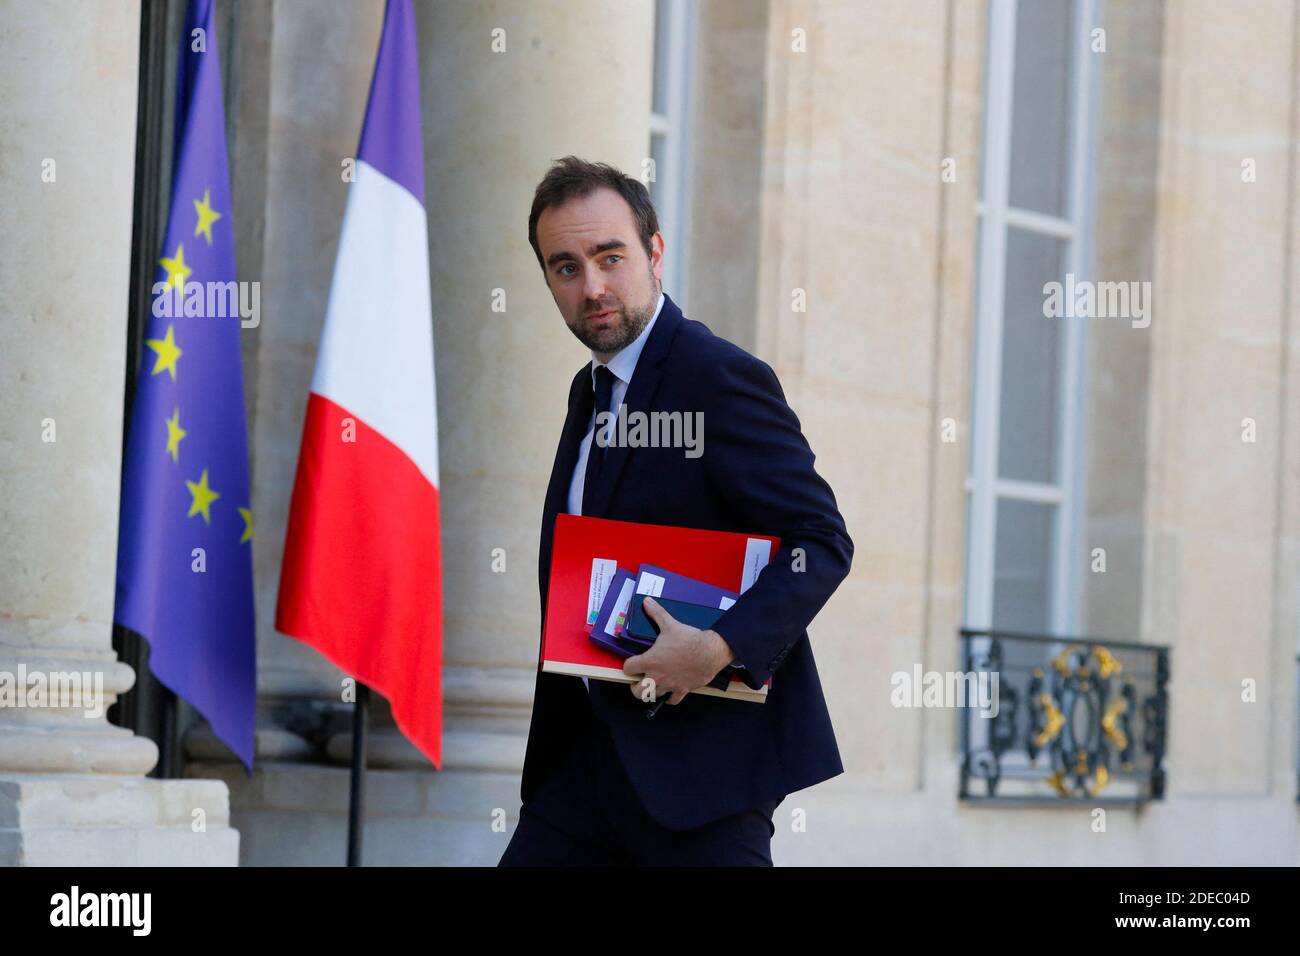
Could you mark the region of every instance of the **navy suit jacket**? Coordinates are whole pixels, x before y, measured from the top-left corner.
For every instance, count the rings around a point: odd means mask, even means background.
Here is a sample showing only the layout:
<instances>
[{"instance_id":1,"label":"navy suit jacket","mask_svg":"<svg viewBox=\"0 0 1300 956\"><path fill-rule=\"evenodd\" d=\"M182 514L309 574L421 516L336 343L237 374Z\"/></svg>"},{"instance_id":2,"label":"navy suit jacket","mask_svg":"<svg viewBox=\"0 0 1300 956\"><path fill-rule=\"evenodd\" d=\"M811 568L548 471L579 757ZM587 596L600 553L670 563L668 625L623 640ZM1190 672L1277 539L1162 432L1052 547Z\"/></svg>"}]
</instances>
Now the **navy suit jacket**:
<instances>
[{"instance_id":1,"label":"navy suit jacket","mask_svg":"<svg viewBox=\"0 0 1300 956\"><path fill-rule=\"evenodd\" d=\"M609 446L596 488L587 494L587 515L618 520L780 536L781 547L753 585L714 625L746 668L746 679L757 687L770 676L774 683L764 704L694 694L646 719L646 704L632 695L628 684L591 680L589 695L580 678L538 672L520 796L528 802L595 712L607 725L627 775L648 812L661 825L679 831L773 801L841 773L843 769L806 628L850 570L853 546L829 485L814 471L814 456L770 366L684 315L668 296L644 346L625 398L628 412L703 412L703 454L691 459L682 448ZM569 392L569 408L546 495L539 548L539 586L544 620L556 514L567 511L568 488L589 421L591 379L589 362L576 373Z\"/></svg>"}]
</instances>

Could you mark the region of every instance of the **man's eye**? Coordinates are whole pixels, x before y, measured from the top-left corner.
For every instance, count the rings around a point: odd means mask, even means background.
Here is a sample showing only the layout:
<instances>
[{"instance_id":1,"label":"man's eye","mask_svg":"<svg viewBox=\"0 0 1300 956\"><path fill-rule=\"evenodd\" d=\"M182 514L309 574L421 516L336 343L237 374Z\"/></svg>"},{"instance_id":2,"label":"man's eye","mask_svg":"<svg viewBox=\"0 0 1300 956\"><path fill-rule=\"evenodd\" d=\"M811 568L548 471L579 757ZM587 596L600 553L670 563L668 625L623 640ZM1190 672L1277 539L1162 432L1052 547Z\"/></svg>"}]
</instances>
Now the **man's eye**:
<instances>
[{"instance_id":1,"label":"man's eye","mask_svg":"<svg viewBox=\"0 0 1300 956\"><path fill-rule=\"evenodd\" d=\"M566 269L573 268L572 264L567 264L562 266L557 270L560 275L567 275L571 274L564 271Z\"/></svg>"},{"instance_id":2,"label":"man's eye","mask_svg":"<svg viewBox=\"0 0 1300 956\"><path fill-rule=\"evenodd\" d=\"M610 259L619 259L624 258L619 254L612 254L606 257L608 262Z\"/></svg>"}]
</instances>

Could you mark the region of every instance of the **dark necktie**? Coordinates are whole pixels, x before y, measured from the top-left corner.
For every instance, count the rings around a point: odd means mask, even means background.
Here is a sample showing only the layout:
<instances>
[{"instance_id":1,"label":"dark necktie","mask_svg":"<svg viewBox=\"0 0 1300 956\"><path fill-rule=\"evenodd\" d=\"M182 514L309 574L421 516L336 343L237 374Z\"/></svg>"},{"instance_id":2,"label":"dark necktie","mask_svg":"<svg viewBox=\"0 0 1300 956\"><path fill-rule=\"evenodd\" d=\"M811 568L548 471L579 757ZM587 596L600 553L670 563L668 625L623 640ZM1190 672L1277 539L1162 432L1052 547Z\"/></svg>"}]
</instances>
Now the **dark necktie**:
<instances>
[{"instance_id":1,"label":"dark necktie","mask_svg":"<svg viewBox=\"0 0 1300 956\"><path fill-rule=\"evenodd\" d=\"M597 366L595 372L594 429L585 473L582 500L582 515L589 515L589 503L593 498L595 487L599 477L607 449L601 446L596 437L601 430L600 414L611 410L613 388L615 377L606 366Z\"/></svg>"}]
</instances>

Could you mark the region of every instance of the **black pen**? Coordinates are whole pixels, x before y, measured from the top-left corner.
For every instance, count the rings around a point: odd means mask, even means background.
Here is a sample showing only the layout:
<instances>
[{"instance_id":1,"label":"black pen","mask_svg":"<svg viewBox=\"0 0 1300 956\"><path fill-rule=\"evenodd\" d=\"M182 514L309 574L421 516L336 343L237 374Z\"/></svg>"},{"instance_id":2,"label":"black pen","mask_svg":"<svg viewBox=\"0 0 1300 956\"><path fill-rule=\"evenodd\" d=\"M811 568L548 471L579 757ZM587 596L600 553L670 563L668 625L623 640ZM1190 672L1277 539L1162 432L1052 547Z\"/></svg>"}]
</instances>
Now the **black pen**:
<instances>
[{"instance_id":1,"label":"black pen","mask_svg":"<svg viewBox=\"0 0 1300 956\"><path fill-rule=\"evenodd\" d=\"M646 714L647 719L653 718L664 702L670 697L672 692L669 692L662 697L649 704Z\"/></svg>"}]
</instances>

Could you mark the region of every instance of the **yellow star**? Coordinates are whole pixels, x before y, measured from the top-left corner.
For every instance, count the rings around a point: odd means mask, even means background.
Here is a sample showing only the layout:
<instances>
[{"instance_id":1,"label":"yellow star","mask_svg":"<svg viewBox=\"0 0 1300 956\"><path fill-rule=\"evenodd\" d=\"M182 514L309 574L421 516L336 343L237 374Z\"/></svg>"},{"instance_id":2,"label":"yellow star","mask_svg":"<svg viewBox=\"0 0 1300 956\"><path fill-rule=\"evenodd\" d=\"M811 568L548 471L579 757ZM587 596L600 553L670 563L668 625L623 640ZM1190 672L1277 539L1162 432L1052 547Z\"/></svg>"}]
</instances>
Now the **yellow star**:
<instances>
[{"instance_id":1,"label":"yellow star","mask_svg":"<svg viewBox=\"0 0 1300 956\"><path fill-rule=\"evenodd\" d=\"M164 370L168 371L172 380L176 381L178 359L183 353L174 340L174 327L169 324L165 337L161 340L155 339L146 340L146 344L155 351L157 357L151 374L157 374Z\"/></svg>"},{"instance_id":2,"label":"yellow star","mask_svg":"<svg viewBox=\"0 0 1300 956\"><path fill-rule=\"evenodd\" d=\"M253 521L251 509L241 507L237 509L245 522L245 527L240 539L240 544L251 540L253 529Z\"/></svg>"},{"instance_id":3,"label":"yellow star","mask_svg":"<svg viewBox=\"0 0 1300 956\"><path fill-rule=\"evenodd\" d=\"M212 244L211 225L221 218L222 214L212 209L210 205L210 190L206 190L202 202L198 200L192 200L199 218L195 228L194 236L204 235L208 244Z\"/></svg>"},{"instance_id":4,"label":"yellow star","mask_svg":"<svg viewBox=\"0 0 1300 956\"><path fill-rule=\"evenodd\" d=\"M179 408L175 407L172 418L167 419L168 437L166 450L172 457L174 462L178 462L179 443L188 433L179 426Z\"/></svg>"},{"instance_id":5,"label":"yellow star","mask_svg":"<svg viewBox=\"0 0 1300 956\"><path fill-rule=\"evenodd\" d=\"M210 504L221 496L208 486L208 469L203 469L199 482L185 481L192 496L192 501L187 517L191 517L197 514L202 514L205 524L210 524Z\"/></svg>"},{"instance_id":6,"label":"yellow star","mask_svg":"<svg viewBox=\"0 0 1300 956\"><path fill-rule=\"evenodd\" d=\"M168 276L166 282L167 289L174 286L183 292L186 279L192 274L192 270L185 263L183 256L183 244L178 244L174 258L160 258L159 263L167 270Z\"/></svg>"}]
</instances>

